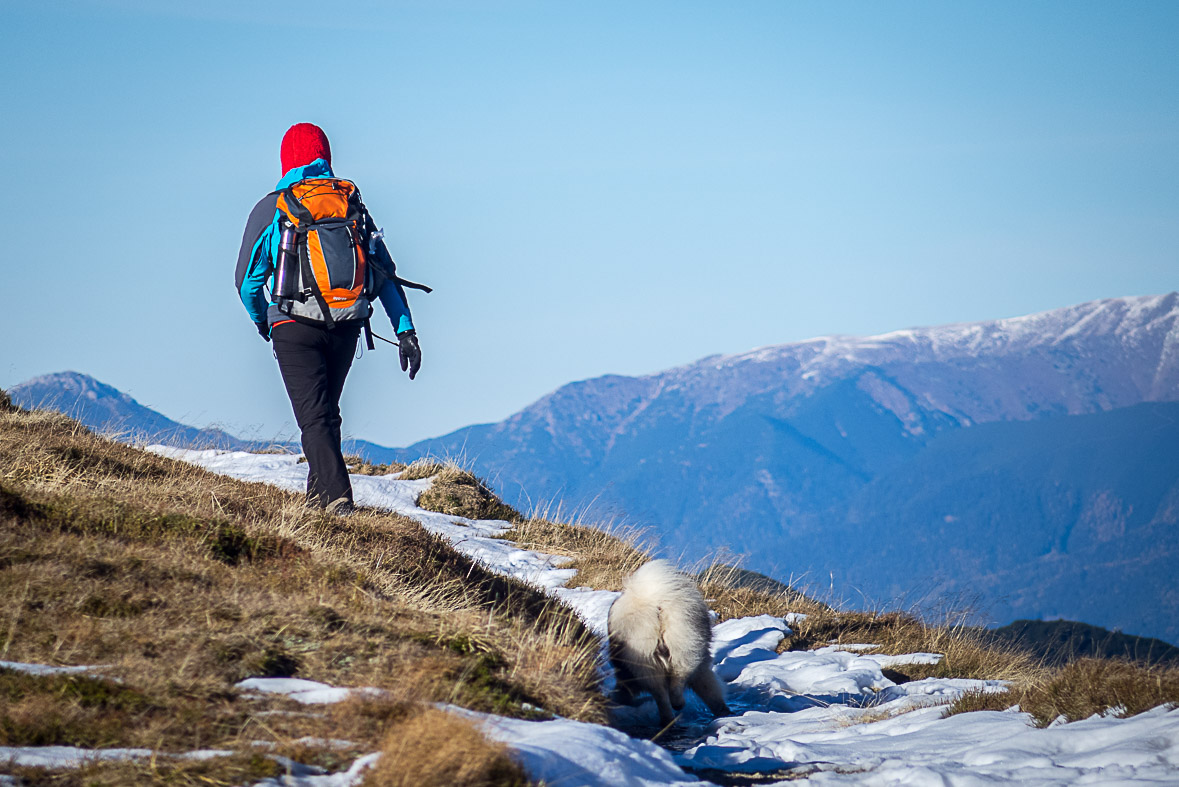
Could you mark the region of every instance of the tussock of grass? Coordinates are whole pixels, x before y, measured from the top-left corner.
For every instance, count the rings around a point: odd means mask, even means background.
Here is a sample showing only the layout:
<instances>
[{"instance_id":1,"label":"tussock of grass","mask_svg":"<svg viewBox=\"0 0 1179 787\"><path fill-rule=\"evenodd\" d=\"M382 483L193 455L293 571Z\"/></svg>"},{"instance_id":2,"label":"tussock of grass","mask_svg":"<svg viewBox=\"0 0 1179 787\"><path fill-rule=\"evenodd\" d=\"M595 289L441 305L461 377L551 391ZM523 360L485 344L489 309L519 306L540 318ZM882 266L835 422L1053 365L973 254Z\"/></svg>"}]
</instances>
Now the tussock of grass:
<instances>
[{"instance_id":1,"label":"tussock of grass","mask_svg":"<svg viewBox=\"0 0 1179 787\"><path fill-rule=\"evenodd\" d=\"M98 678L0 674L0 737L5 745L129 746L172 753L220 747L254 757L255 740L298 750L311 761L340 763L340 752L296 746L299 738L342 738L356 742L356 754L378 748L388 725L441 702L517 716L533 715L525 704L592 722L604 717L596 670L598 643L573 614L537 589L486 571L408 518L365 509L344 520L307 507L296 494L214 475L95 435L67 417L41 412L0 412L0 661L102 665ZM70 774L52 774L57 783L249 783L240 761L200 765L158 759L155 765L107 763ZM246 698L232 687L241 678L260 675L305 677L341 686L375 686L387 692L384 703L344 703L311 712L286 698Z\"/></svg>"},{"instance_id":2,"label":"tussock of grass","mask_svg":"<svg viewBox=\"0 0 1179 787\"><path fill-rule=\"evenodd\" d=\"M0 412L6 412L16 409L15 405L13 404L9 395L4 389L0 389Z\"/></svg>"},{"instance_id":3,"label":"tussock of grass","mask_svg":"<svg viewBox=\"0 0 1179 787\"><path fill-rule=\"evenodd\" d=\"M401 472L406 469L406 464L396 462L381 464L372 464L359 455L355 454L348 454L343 457L350 473L371 476L382 476Z\"/></svg>"},{"instance_id":4,"label":"tussock of grass","mask_svg":"<svg viewBox=\"0 0 1179 787\"><path fill-rule=\"evenodd\" d=\"M506 747L483 738L473 723L441 710L432 709L407 719L391 728L382 748L382 756L361 783L369 787L521 787L530 784L522 769L509 758Z\"/></svg>"},{"instance_id":5,"label":"tussock of grass","mask_svg":"<svg viewBox=\"0 0 1179 787\"><path fill-rule=\"evenodd\" d=\"M1179 668L1150 667L1122 661L1097 659L1080 659L1054 671L1042 680L1013 688L1010 692L988 694L977 692L969 692L953 702L946 715L979 710L1004 710L1016 705L1033 717L1037 726L1044 727L1061 717L1070 722L1108 713L1121 718L1132 716L1162 705L1173 707L1179 705Z\"/></svg>"},{"instance_id":6,"label":"tussock of grass","mask_svg":"<svg viewBox=\"0 0 1179 787\"><path fill-rule=\"evenodd\" d=\"M292 455L298 453L287 445L281 444L272 444L262 447L253 447L249 449L251 453L266 455Z\"/></svg>"},{"instance_id":7,"label":"tussock of grass","mask_svg":"<svg viewBox=\"0 0 1179 787\"><path fill-rule=\"evenodd\" d=\"M424 458L416 460L411 463L400 473L399 478L403 480L418 480L431 477L441 473L447 466L446 464L429 459Z\"/></svg>"},{"instance_id":8,"label":"tussock of grass","mask_svg":"<svg viewBox=\"0 0 1179 787\"><path fill-rule=\"evenodd\" d=\"M451 463L428 475L433 477L433 484L420 495L417 504L422 508L440 513L474 519L506 520L510 522L519 522L524 519L519 512L499 499L486 485L483 481L470 472ZM400 475L404 480L414 465Z\"/></svg>"}]
</instances>

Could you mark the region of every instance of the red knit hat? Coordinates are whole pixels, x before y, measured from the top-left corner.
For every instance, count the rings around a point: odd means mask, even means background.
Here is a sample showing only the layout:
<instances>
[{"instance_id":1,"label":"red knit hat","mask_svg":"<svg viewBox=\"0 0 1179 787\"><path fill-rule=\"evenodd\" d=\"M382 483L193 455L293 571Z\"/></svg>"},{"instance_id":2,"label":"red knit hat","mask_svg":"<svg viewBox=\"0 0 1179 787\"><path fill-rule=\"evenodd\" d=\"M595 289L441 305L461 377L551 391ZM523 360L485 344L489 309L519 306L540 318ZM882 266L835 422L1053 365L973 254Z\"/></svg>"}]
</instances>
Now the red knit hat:
<instances>
[{"instance_id":1,"label":"red knit hat","mask_svg":"<svg viewBox=\"0 0 1179 787\"><path fill-rule=\"evenodd\" d=\"M283 175L293 168L306 165L317 159L322 158L331 166L331 154L328 140L322 129L312 123L299 123L290 127L285 134L281 143L280 156Z\"/></svg>"}]
</instances>

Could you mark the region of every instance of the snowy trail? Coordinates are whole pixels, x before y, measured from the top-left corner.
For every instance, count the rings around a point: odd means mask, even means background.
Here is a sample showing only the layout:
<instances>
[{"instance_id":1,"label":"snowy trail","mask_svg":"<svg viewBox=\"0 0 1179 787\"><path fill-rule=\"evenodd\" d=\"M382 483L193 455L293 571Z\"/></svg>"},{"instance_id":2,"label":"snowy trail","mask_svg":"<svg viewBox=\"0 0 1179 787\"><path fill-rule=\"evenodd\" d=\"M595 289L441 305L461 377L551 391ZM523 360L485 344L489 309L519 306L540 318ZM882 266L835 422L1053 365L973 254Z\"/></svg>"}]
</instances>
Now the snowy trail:
<instances>
[{"instance_id":1,"label":"snowy trail","mask_svg":"<svg viewBox=\"0 0 1179 787\"><path fill-rule=\"evenodd\" d=\"M898 685L884 677L882 669L896 664L937 662L938 654L861 655L852 647L776 653L792 621L767 615L726 621L714 628L713 655L717 673L726 684L733 716L712 721L694 699L683 715L688 733L675 753L607 727L566 720L522 721L451 709L480 722L488 736L507 743L532 777L565 787L590 787L701 784L689 771L802 775L819 784L982 786L1014 781L1033 785L1114 784L1179 784L1179 709L1160 708L1125 720L1102 716L1038 730L1018 711L968 713L942 719L945 705L966 690L1002 691L998 681L929 679ZM384 477L352 476L356 503L406 514L491 569L540 587L568 604L602 637L614 592L562 587L574 575L565 558L519 549L496 537L511 526L505 522L469 520L418 509L415 500L431 483ZM173 449L156 446L149 450L243 480L270 483L296 492L304 489L307 469L292 456ZM353 690L293 679L252 679L240 687L252 691L287 693L306 702L334 701ZM297 776L290 784L348 786L359 782L371 755L340 774ZM653 703L647 702L616 719L624 728L654 722ZM38 754L24 749L19 758Z\"/></svg>"}]
</instances>

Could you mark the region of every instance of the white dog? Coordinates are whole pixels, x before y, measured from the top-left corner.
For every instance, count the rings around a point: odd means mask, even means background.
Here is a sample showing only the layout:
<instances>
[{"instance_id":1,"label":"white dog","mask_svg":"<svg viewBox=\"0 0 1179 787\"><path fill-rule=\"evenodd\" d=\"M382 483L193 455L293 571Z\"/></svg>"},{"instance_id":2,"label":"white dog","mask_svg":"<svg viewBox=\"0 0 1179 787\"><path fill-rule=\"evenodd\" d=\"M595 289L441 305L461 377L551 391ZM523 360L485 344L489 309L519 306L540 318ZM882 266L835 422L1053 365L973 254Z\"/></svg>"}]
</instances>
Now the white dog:
<instances>
[{"instance_id":1,"label":"white dog","mask_svg":"<svg viewBox=\"0 0 1179 787\"><path fill-rule=\"evenodd\" d=\"M617 680L616 702L630 705L639 691L647 691L654 697L663 726L671 724L685 704L684 687L692 688L716 716L730 715L724 696L724 689L712 670L710 653L711 625L707 606L694 581L676 570L665 560L647 562L624 581L622 594L611 606L608 617L609 652Z\"/></svg>"}]
</instances>

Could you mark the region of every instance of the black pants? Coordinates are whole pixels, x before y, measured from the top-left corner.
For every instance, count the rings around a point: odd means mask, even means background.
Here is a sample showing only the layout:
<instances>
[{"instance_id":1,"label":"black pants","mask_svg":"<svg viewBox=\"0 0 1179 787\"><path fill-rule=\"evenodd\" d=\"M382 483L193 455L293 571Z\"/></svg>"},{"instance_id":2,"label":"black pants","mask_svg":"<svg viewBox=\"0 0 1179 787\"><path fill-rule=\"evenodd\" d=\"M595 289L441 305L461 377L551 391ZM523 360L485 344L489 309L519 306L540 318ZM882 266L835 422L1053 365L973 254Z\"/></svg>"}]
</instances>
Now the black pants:
<instances>
[{"instance_id":1,"label":"black pants","mask_svg":"<svg viewBox=\"0 0 1179 787\"><path fill-rule=\"evenodd\" d=\"M302 447L309 466L307 493L309 502L323 507L342 497L352 503L353 494L341 447L341 416L339 403L345 381L354 356L360 329L359 325L339 325L330 330L293 322L276 325L272 332L274 352L301 434Z\"/></svg>"}]
</instances>

